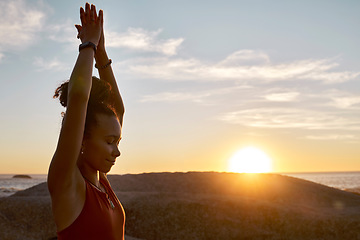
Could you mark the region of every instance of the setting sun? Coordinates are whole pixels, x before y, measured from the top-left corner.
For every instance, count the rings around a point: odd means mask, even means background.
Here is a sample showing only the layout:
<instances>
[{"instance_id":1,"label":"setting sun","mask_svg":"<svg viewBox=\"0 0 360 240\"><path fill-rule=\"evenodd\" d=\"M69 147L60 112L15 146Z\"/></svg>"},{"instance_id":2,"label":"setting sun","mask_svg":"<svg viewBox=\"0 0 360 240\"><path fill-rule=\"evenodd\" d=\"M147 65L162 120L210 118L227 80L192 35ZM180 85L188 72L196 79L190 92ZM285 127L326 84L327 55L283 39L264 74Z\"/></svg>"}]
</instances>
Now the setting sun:
<instances>
[{"instance_id":1,"label":"setting sun","mask_svg":"<svg viewBox=\"0 0 360 240\"><path fill-rule=\"evenodd\" d=\"M247 147L242 149L237 152L230 158L229 163L229 171L233 172L244 173L261 173L270 172L272 169L272 160L261 150L257 148L253 147Z\"/></svg>"}]
</instances>

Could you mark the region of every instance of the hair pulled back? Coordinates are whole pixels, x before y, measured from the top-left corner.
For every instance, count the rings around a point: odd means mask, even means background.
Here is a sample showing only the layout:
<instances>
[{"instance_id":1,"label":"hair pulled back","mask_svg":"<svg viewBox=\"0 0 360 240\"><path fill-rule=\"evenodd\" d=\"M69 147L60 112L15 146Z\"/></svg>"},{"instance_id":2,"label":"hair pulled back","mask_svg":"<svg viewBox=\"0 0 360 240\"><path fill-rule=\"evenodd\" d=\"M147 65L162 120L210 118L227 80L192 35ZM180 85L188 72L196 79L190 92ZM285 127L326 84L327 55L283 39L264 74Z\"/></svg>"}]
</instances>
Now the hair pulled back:
<instances>
[{"instance_id":1,"label":"hair pulled back","mask_svg":"<svg viewBox=\"0 0 360 240\"><path fill-rule=\"evenodd\" d=\"M114 109L112 100L111 99L111 85L105 81L93 76L92 79L92 85L90 95L88 102L84 133L84 137L90 136L91 128L97 125L97 121L96 116L102 114L109 116L114 116L118 118ZM68 92L69 80L61 84L55 91L53 98L58 98L62 106L66 108L68 103Z\"/></svg>"}]
</instances>

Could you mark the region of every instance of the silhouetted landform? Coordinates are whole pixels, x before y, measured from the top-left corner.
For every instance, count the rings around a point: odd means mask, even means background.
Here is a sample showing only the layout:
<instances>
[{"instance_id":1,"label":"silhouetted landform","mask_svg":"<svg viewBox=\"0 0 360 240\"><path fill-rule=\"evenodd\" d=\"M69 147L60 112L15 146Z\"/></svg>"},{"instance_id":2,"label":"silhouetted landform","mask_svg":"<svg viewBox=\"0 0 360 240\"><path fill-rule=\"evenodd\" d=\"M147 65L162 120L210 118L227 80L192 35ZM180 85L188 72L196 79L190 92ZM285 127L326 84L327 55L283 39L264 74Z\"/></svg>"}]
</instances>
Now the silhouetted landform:
<instances>
[{"instance_id":1,"label":"silhouetted landform","mask_svg":"<svg viewBox=\"0 0 360 240\"><path fill-rule=\"evenodd\" d=\"M13 178L18 178L27 179L31 179L31 176L27 175L14 175Z\"/></svg>"},{"instance_id":2,"label":"silhouetted landform","mask_svg":"<svg viewBox=\"0 0 360 240\"><path fill-rule=\"evenodd\" d=\"M345 191L354 193L360 195L360 187L358 188L354 188L346 189Z\"/></svg>"},{"instance_id":3,"label":"silhouetted landform","mask_svg":"<svg viewBox=\"0 0 360 240\"><path fill-rule=\"evenodd\" d=\"M274 174L246 174L203 172L191 172L187 173L153 173L118 175L110 175L109 179L113 188L124 206L126 213L126 229L127 239L164 239L168 240L185 239L292 239L296 240L312 239L360 239L360 195L332 188L311 182L286 176ZM46 182L26 190L18 192L10 197L0 199L0 239L49 239L55 236L55 228L51 214L51 207Z\"/></svg>"}]
</instances>

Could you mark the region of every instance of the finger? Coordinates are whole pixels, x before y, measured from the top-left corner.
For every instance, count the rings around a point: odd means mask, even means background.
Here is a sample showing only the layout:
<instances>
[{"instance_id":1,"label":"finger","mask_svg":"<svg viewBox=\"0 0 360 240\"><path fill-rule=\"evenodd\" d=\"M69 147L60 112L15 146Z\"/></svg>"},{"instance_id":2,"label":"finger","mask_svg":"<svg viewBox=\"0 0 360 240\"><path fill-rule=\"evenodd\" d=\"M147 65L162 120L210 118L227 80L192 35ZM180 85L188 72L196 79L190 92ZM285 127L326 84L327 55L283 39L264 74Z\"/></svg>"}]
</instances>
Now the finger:
<instances>
[{"instance_id":1,"label":"finger","mask_svg":"<svg viewBox=\"0 0 360 240\"><path fill-rule=\"evenodd\" d=\"M94 6L92 3L90 11L90 17L91 21L95 21L94 10Z\"/></svg>"},{"instance_id":2,"label":"finger","mask_svg":"<svg viewBox=\"0 0 360 240\"><path fill-rule=\"evenodd\" d=\"M80 11L80 17L81 23L82 25L86 24L85 12L83 8L81 6Z\"/></svg>"},{"instance_id":3,"label":"finger","mask_svg":"<svg viewBox=\"0 0 360 240\"><path fill-rule=\"evenodd\" d=\"M99 12L99 16L98 16L100 24L101 24L102 27L103 25L103 10L100 10Z\"/></svg>"},{"instance_id":4,"label":"finger","mask_svg":"<svg viewBox=\"0 0 360 240\"><path fill-rule=\"evenodd\" d=\"M96 6L95 5L91 5L93 6L93 12L95 21L97 21L98 15L97 17Z\"/></svg>"},{"instance_id":5,"label":"finger","mask_svg":"<svg viewBox=\"0 0 360 240\"><path fill-rule=\"evenodd\" d=\"M85 8L85 14L86 20L90 21L91 20L90 16L91 12L89 3L86 3Z\"/></svg>"}]
</instances>

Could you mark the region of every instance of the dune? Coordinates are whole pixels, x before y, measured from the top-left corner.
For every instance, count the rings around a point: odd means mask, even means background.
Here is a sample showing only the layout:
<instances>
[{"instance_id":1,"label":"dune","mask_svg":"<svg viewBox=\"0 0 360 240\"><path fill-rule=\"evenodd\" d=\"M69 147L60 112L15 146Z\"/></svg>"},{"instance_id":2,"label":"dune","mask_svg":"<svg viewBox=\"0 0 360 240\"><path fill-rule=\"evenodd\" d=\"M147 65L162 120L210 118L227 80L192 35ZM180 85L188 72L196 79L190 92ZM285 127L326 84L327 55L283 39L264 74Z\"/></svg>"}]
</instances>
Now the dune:
<instances>
[{"instance_id":1,"label":"dune","mask_svg":"<svg viewBox=\"0 0 360 240\"><path fill-rule=\"evenodd\" d=\"M286 176L274 174L246 174L203 172L190 172L186 173L153 173L118 175L109 175L108 177L114 190L125 208L126 214L126 240L145 239L288 239L360 239L360 195L353 193L332 188L311 182ZM46 184L43 183L0 200L0 239L50 239L56 235L51 213L50 199Z\"/></svg>"}]
</instances>

